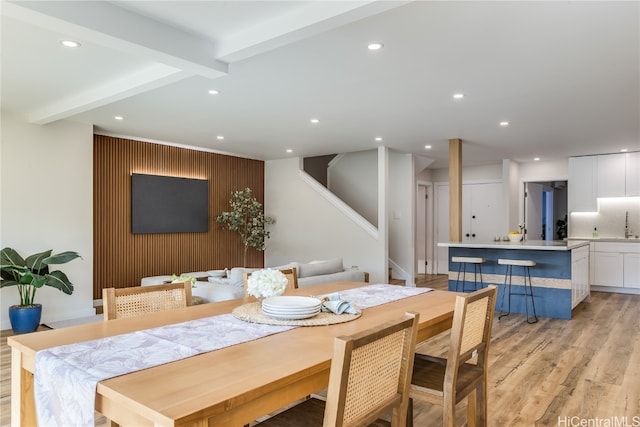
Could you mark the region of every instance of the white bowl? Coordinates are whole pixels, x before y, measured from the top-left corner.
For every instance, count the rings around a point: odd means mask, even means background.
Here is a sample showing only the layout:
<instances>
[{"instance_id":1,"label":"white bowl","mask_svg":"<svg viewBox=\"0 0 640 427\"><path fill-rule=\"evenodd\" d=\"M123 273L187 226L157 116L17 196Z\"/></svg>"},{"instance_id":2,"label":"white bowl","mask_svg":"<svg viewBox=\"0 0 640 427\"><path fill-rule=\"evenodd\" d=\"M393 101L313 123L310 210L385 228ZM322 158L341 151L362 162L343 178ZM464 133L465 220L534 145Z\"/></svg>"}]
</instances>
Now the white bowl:
<instances>
[{"instance_id":1,"label":"white bowl","mask_svg":"<svg viewBox=\"0 0 640 427\"><path fill-rule=\"evenodd\" d=\"M508 234L508 237L511 242L517 242L521 241L522 237L522 234Z\"/></svg>"}]
</instances>

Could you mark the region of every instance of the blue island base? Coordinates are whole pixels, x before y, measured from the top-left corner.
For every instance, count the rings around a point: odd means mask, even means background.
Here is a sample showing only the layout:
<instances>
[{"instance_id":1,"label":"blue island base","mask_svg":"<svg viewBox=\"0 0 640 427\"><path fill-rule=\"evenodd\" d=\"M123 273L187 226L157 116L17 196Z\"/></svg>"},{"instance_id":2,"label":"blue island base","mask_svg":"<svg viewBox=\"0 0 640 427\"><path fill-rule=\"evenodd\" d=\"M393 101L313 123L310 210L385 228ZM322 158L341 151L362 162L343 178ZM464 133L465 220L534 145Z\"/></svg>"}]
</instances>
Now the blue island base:
<instances>
[{"instance_id":1,"label":"blue island base","mask_svg":"<svg viewBox=\"0 0 640 427\"><path fill-rule=\"evenodd\" d=\"M535 279L532 275L534 301L536 314L539 317L546 317L564 319L571 319L571 289L559 289L539 287L535 287ZM488 283L484 282L483 288L490 284L498 285L498 293L495 311L497 315L508 310L508 287L501 283ZM525 303L525 297L522 295L511 295L511 313L526 314ZM524 294L524 286L512 284L512 293ZM448 285L449 291L456 291L456 279L450 280ZM466 281L465 287L467 293L474 287L474 283ZM529 305L529 313L532 314L530 297L526 297ZM462 289L462 280L459 285L459 289Z\"/></svg>"},{"instance_id":2,"label":"blue island base","mask_svg":"<svg viewBox=\"0 0 640 427\"><path fill-rule=\"evenodd\" d=\"M536 316L563 319L571 319L572 313L571 266L571 251L551 251L519 249L455 247L449 247L449 291L456 291L459 263L451 261L452 257L474 257L486 259L482 266L482 282L477 285L484 287L490 284L498 285L498 295L496 303L496 313L507 311L508 297L505 293L508 287L505 283L506 266L497 264L499 258L530 260L536 261L536 265L530 269ZM512 293L524 293L523 280L524 269L520 267L514 267L512 281ZM521 295L511 295L511 313L526 314L525 305L525 297ZM467 269L466 278L464 288L467 293L474 288L474 274ZM458 285L458 291L462 290L463 286L462 279ZM527 297L531 315L531 300ZM479 274L477 278L480 281Z\"/></svg>"}]
</instances>

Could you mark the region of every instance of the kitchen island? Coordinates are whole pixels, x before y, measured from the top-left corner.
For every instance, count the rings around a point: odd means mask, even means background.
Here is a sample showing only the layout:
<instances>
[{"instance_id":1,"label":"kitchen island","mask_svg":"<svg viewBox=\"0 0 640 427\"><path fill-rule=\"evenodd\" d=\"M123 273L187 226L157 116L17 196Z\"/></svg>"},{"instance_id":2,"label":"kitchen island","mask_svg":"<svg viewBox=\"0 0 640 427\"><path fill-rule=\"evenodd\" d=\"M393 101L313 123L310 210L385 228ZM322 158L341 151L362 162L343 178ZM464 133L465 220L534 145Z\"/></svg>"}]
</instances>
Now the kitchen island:
<instances>
[{"instance_id":1,"label":"kitchen island","mask_svg":"<svg viewBox=\"0 0 640 427\"><path fill-rule=\"evenodd\" d=\"M456 243L448 242L438 243L438 247L449 247L449 290L455 291L459 264L451 261L452 257L478 257L486 260L482 265L482 286L485 287L489 284L499 284L496 312L501 310L503 301L506 310L507 304L506 297L503 299L506 266L497 264L499 258L536 261L536 266L531 268L531 275L536 312L538 316L565 319L571 319L572 309L582 301L589 300L589 242L576 240L566 241L540 241L529 240L520 242L464 242ZM523 292L523 269L516 266L513 270L513 292ZM525 313L524 297L513 296L511 302L511 313ZM473 265L470 275L468 266L465 287L473 287Z\"/></svg>"}]
</instances>

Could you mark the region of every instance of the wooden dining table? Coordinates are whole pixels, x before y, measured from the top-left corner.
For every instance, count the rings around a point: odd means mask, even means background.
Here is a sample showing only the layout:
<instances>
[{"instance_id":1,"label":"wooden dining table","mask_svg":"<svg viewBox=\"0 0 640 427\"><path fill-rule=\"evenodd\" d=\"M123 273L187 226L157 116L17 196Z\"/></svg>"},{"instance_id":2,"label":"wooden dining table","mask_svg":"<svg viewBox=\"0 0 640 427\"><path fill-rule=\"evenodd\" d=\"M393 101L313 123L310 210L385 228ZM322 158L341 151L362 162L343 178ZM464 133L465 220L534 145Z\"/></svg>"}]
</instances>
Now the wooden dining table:
<instances>
[{"instance_id":1,"label":"wooden dining table","mask_svg":"<svg viewBox=\"0 0 640 427\"><path fill-rule=\"evenodd\" d=\"M362 316L353 321L325 326L300 327L244 343L101 381L97 384L95 409L118 424L125 426L242 426L327 386L335 336L349 335L400 316L409 310L420 314L418 343L451 328L456 293L434 290L363 310ZM36 419L33 392L33 376L36 352L55 347L228 313L236 307L256 300L248 298L205 304L133 318L120 319L9 337L8 343L12 351L11 421L13 426L36 426ZM321 295L367 285L359 282L338 282L293 290L292 295Z\"/></svg>"}]
</instances>

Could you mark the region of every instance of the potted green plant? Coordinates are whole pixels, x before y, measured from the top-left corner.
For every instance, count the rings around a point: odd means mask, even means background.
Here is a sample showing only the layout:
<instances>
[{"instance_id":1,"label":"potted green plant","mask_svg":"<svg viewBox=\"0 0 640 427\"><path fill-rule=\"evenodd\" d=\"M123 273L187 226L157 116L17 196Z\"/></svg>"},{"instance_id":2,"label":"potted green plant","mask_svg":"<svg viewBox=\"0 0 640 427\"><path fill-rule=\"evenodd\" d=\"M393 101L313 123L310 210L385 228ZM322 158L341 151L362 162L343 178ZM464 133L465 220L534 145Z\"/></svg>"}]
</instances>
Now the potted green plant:
<instances>
[{"instance_id":1,"label":"potted green plant","mask_svg":"<svg viewBox=\"0 0 640 427\"><path fill-rule=\"evenodd\" d=\"M265 224L272 224L276 221L272 218L264 215L261 203L253 196L250 187L243 190L235 191L230 200L231 211L227 212L222 212L216 219L217 222L223 224L229 230L235 231L239 233L244 247L243 266L247 268L247 256L248 248L252 247L259 251L265 250L265 239L269 238L270 234L265 228Z\"/></svg>"},{"instance_id":2,"label":"potted green plant","mask_svg":"<svg viewBox=\"0 0 640 427\"><path fill-rule=\"evenodd\" d=\"M567 215L565 215L563 219L560 219L556 221L556 225L557 229L556 228L557 236L558 240L562 240L567 237Z\"/></svg>"},{"instance_id":3,"label":"potted green plant","mask_svg":"<svg viewBox=\"0 0 640 427\"><path fill-rule=\"evenodd\" d=\"M0 253L0 288L14 286L18 288L20 303L9 307L9 316L12 328L16 334L32 332L36 330L41 321L42 305L34 303L36 291L43 286L48 286L58 289L68 295L72 294L74 289L66 274L59 270L49 271L49 265L64 264L81 256L77 253L70 251L54 254L49 250L23 258L13 248L4 248Z\"/></svg>"}]
</instances>

